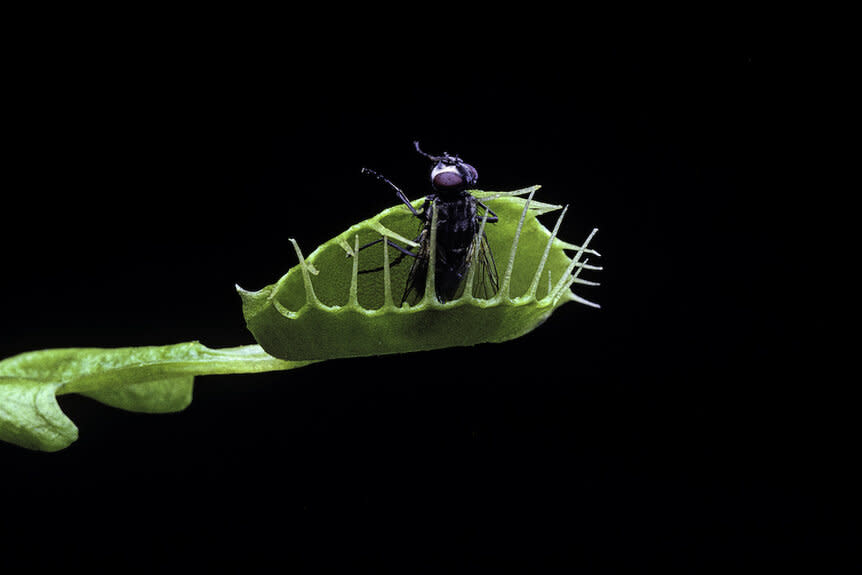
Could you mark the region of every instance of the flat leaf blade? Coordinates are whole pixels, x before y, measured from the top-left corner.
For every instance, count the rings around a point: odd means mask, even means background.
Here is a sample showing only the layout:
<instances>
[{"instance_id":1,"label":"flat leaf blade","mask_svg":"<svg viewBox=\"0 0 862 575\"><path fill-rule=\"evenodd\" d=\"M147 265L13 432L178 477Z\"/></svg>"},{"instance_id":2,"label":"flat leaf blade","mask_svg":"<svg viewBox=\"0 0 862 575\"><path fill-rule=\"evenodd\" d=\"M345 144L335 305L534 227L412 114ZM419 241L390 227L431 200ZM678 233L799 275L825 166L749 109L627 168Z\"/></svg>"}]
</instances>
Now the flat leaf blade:
<instances>
[{"instance_id":1,"label":"flat leaf blade","mask_svg":"<svg viewBox=\"0 0 862 575\"><path fill-rule=\"evenodd\" d=\"M164 413L182 410L191 402L194 377L198 375L260 372L290 369L306 365L311 362L290 362L273 358L256 345L215 350L194 341L172 345L117 348L73 348L44 350L24 353L0 361L0 439L31 449L54 451L64 448L77 439L78 430L60 409L55 395L78 393L114 407L143 413Z\"/></svg>"}]
</instances>

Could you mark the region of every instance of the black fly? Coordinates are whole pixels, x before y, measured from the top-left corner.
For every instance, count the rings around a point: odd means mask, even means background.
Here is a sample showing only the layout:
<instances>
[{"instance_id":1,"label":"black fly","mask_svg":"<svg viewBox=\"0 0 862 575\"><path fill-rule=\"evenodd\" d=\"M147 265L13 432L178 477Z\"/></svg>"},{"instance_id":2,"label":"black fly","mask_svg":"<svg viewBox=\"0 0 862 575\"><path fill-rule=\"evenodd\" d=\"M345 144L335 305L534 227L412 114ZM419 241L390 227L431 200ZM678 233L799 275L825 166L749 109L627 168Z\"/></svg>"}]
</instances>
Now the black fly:
<instances>
[{"instance_id":1,"label":"black fly","mask_svg":"<svg viewBox=\"0 0 862 575\"><path fill-rule=\"evenodd\" d=\"M421 150L418 142L413 142L417 152L435 163L431 170L430 176L433 192L427 195L420 211L414 208L402 190L377 172L364 168L361 172L374 176L391 187L399 198L422 223L416 241L419 245L415 253L387 239L387 243L401 252L392 265L398 264L406 255L414 258L407 280L401 303L408 301L413 305L423 297L431 251L430 245L433 205L437 207L435 286L437 299L442 303L458 298L463 292L465 279L471 263L475 261L480 266L475 277L479 282L477 294L488 299L498 291L498 276L493 256L485 234L476 242L482 219L487 216L487 223L495 223L499 218L486 205L465 190L476 183L478 176L476 169L459 158L445 153L439 156L430 155ZM360 250L384 240L380 239L365 245ZM376 268L359 273L377 272L383 268ZM478 207L485 209L481 216Z\"/></svg>"}]
</instances>

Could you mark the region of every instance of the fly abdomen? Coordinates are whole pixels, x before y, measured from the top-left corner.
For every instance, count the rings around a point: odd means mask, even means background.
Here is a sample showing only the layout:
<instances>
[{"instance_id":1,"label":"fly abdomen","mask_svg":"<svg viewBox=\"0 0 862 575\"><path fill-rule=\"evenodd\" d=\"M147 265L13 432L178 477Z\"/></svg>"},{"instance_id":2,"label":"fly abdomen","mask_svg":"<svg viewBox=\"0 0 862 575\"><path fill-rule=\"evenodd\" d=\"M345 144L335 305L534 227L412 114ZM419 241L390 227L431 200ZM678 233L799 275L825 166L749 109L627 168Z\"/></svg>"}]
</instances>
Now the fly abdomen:
<instances>
[{"instance_id":1,"label":"fly abdomen","mask_svg":"<svg viewBox=\"0 0 862 575\"><path fill-rule=\"evenodd\" d=\"M478 228L476 220L476 205L475 198L467 192L462 192L453 199L438 196L434 201L437 207L438 216L436 237L437 241L436 250L435 275L436 295L440 301L449 301L459 296L469 263L469 258Z\"/></svg>"},{"instance_id":2,"label":"fly abdomen","mask_svg":"<svg viewBox=\"0 0 862 575\"><path fill-rule=\"evenodd\" d=\"M456 252L467 249L471 246L478 228L476 220L476 210L475 197L465 192L455 200L448 200L437 197L434 202L437 207L438 217L437 228L438 258L448 252ZM428 225L430 226L430 205L429 207Z\"/></svg>"},{"instance_id":3,"label":"fly abdomen","mask_svg":"<svg viewBox=\"0 0 862 575\"><path fill-rule=\"evenodd\" d=\"M460 296L467 267L467 251L464 249L463 253L451 252L445 262L438 257L435 272L435 278L436 294L439 301L444 302L453 300Z\"/></svg>"}]
</instances>

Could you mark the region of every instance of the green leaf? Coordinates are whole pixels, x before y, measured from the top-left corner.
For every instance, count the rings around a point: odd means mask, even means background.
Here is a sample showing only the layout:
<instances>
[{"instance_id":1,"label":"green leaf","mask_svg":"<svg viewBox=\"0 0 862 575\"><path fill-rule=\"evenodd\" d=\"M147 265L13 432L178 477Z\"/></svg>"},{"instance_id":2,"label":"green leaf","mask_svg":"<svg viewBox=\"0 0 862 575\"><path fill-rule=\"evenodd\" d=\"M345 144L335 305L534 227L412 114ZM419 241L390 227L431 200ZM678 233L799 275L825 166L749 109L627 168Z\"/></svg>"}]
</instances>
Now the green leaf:
<instances>
[{"instance_id":1,"label":"green leaf","mask_svg":"<svg viewBox=\"0 0 862 575\"><path fill-rule=\"evenodd\" d=\"M61 411L54 395L63 383L53 382L45 382L5 376L0 378L0 439L31 449L54 451L64 448L76 440L78 436L78 429Z\"/></svg>"},{"instance_id":2,"label":"green leaf","mask_svg":"<svg viewBox=\"0 0 862 575\"><path fill-rule=\"evenodd\" d=\"M310 363L284 361L273 358L256 345L216 350L208 348L197 342L188 342L175 345L108 349L90 348L53 349L25 353L0 361L0 439L32 449L55 451L66 447L78 438L77 428L60 409L55 396L70 393L79 393L111 406L146 413L162 413L182 410L191 403L194 375L245 373L292 369Z\"/></svg>"},{"instance_id":3,"label":"green leaf","mask_svg":"<svg viewBox=\"0 0 862 575\"><path fill-rule=\"evenodd\" d=\"M306 259L294 240L290 239L300 262L274 284L253 293L239 288L247 325L263 349L274 356L290 360L319 360L343 357L397 353L508 340L526 334L547 319L554 310L570 300L598 307L570 290L573 284L598 285L578 277L582 271L602 269L587 263L586 255L600 255L587 246L596 229L581 246L563 242L556 237L565 208L552 231L540 223L536 216L563 208L531 200L538 186L512 192L473 192L499 216L499 222L484 226L500 273L500 286L496 295L487 300L479 296L477 272L468 269L463 296L443 304L436 300L432 272L423 299L415 305L398 306L410 267L409 261L393 266L395 251L382 242L359 253L358 247L385 237L406 246L414 244L408 238L416 237L419 223L405 205L394 207L356 225L317 248ZM383 268L379 273L358 274L358 269Z\"/></svg>"}]
</instances>

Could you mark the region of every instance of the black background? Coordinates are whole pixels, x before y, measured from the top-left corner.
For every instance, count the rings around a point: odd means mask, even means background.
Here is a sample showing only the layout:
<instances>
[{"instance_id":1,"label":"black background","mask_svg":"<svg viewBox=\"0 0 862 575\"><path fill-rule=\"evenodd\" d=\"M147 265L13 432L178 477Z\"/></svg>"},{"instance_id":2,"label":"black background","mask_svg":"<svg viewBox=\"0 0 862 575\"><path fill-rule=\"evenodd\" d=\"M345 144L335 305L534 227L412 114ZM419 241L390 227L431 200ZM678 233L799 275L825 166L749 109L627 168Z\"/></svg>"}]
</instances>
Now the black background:
<instances>
[{"instance_id":1,"label":"black background","mask_svg":"<svg viewBox=\"0 0 862 575\"><path fill-rule=\"evenodd\" d=\"M484 189L512 189L542 183L538 200L571 205L560 236L577 243L595 226L602 259L601 286L580 291L603 309L566 305L538 330L514 342L409 355L332 361L286 373L198 378L192 406L174 415L134 415L68 395L60 403L80 429L80 440L62 452L46 455L0 444L3 508L0 562L136 569L285 567L313 572L334 563L372 572L437 572L458 566L543 572L624 568L768 565L783 561L839 564L858 536L853 410L824 352L828 301L814 284L818 211L791 196L807 178L797 147L810 122L792 63L729 33L706 49L689 38L660 51L609 39L573 42L573 33L526 25L480 33L362 20L348 36L317 25L303 38L304 23L292 21L279 31L192 19L177 27L148 21L78 33L65 30L61 18L18 43L5 88L16 104L6 110L1 357L39 348L165 344L197 339L214 348L251 343L233 284L256 289L273 282L296 262L287 237L295 237L306 251L395 202L387 189L358 174L363 165L384 172L415 198L427 193L428 164L411 149L415 138L430 152L456 152L477 168Z\"/></svg>"}]
</instances>

